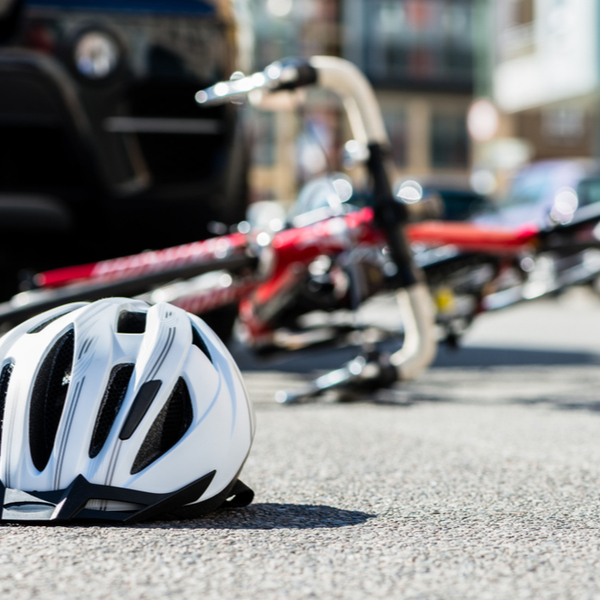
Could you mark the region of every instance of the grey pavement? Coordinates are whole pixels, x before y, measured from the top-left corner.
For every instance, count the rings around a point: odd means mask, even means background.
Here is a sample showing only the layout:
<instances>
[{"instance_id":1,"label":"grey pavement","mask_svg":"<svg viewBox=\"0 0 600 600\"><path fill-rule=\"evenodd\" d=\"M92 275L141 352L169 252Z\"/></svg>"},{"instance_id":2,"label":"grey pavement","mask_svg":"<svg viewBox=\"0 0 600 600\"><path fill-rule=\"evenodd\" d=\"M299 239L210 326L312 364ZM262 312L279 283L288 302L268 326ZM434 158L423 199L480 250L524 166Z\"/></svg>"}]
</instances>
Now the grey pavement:
<instances>
[{"instance_id":1,"label":"grey pavement","mask_svg":"<svg viewBox=\"0 0 600 600\"><path fill-rule=\"evenodd\" d=\"M257 491L255 503L249 509L217 513L198 521L145 523L136 527L0 527L0 598L41 598L256 598L261 600L307 598L494 599L600 599L600 300L582 289L557 299L541 301L481 317L465 340L465 348L456 352L442 349L434 367L418 381L351 403L322 402L282 408L271 400L275 390L302 382L311 372L342 359L344 352L323 352L299 359L257 365L240 356L257 411L258 434L242 478Z\"/></svg>"}]
</instances>

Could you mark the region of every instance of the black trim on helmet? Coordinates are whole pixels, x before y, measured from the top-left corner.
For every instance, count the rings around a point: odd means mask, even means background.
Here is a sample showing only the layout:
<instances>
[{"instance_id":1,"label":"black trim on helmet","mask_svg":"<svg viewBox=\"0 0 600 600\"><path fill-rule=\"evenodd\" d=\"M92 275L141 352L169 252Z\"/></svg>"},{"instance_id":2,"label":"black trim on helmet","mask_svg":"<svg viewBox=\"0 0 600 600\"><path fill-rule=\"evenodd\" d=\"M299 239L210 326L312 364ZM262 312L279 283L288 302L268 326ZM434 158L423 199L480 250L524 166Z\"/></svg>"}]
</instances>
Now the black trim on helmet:
<instances>
[{"instance_id":1,"label":"black trim on helmet","mask_svg":"<svg viewBox=\"0 0 600 600\"><path fill-rule=\"evenodd\" d=\"M191 519L198 518L220 508L226 509L235 508L241 508L249 505L254 500L254 491L237 478L232 481L230 485L221 492L212 498L201 502L189 505L185 505L175 509L170 510L170 514L182 519Z\"/></svg>"},{"instance_id":2,"label":"black trim on helmet","mask_svg":"<svg viewBox=\"0 0 600 600\"><path fill-rule=\"evenodd\" d=\"M157 494L107 486L92 484L86 480L83 475L79 475L67 489L47 492L24 492L6 488L0 481L0 496L2 500L2 510L1 521L68 521L74 519L94 519L111 520L129 523L152 517L198 499L207 489L214 477L216 470L173 493ZM121 511L109 511L86 509L85 506L89 500L109 500L142 505L141 509L129 512Z\"/></svg>"},{"instance_id":3,"label":"black trim on helmet","mask_svg":"<svg viewBox=\"0 0 600 600\"><path fill-rule=\"evenodd\" d=\"M236 479L222 492L213 498L187 507L206 491L217 473L213 471L173 493L158 494L122 488L93 484L87 481L83 475L79 475L70 486L62 490L42 492L34 491L27 492L6 488L0 480L0 520L11 522L31 522L36 523L69 521L74 520L103 520L114 521L130 524L168 514L179 515L181 510L193 510L194 516L202 516L220 507L237 508L247 506L255 496L252 490ZM109 511L84 508L90 500L105 500L123 502L142 506L139 510L125 511Z\"/></svg>"}]
</instances>

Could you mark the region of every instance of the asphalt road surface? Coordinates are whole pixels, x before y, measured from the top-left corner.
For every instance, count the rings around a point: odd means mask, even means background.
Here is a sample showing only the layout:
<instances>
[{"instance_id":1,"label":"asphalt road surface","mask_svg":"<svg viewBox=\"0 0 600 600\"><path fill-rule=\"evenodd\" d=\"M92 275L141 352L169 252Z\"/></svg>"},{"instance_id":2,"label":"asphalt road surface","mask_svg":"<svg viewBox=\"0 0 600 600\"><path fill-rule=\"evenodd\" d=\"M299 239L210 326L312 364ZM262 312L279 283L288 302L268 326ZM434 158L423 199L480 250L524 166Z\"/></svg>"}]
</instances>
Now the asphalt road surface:
<instances>
[{"instance_id":1,"label":"asphalt road surface","mask_svg":"<svg viewBox=\"0 0 600 600\"><path fill-rule=\"evenodd\" d=\"M442 350L434 367L418 381L353 403L322 402L281 408L271 400L275 390L297 384L315 370L337 365L344 353L324 352L279 363L259 365L239 355L257 411L258 435L242 478L257 491L255 503L247 509L219 513L198 521L145 523L136 527L0 527L0 598L115 598L282 599L291 598L514 599L600 599L600 300L581 289L555 300L541 301L480 318L458 352Z\"/></svg>"}]
</instances>

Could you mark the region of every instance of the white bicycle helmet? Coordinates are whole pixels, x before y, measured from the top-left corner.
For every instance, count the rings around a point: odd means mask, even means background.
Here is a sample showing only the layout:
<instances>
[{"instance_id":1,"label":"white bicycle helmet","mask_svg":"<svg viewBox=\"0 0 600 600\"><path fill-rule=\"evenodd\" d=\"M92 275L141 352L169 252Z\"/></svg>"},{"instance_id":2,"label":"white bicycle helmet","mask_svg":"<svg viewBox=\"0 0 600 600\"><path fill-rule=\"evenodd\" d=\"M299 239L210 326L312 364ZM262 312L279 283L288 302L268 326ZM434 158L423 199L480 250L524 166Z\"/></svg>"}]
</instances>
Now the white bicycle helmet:
<instances>
[{"instance_id":1,"label":"white bicycle helmet","mask_svg":"<svg viewBox=\"0 0 600 600\"><path fill-rule=\"evenodd\" d=\"M250 450L255 428L252 409L238 368L224 345L201 319L164 302L151 307L143 301L114 298L95 302L65 305L36 316L0 337L0 519L6 521L66 521L74 519L109 519L129 523L167 513L182 517L196 517L223 505L244 506L252 501L254 493L237 479Z\"/></svg>"}]
</instances>

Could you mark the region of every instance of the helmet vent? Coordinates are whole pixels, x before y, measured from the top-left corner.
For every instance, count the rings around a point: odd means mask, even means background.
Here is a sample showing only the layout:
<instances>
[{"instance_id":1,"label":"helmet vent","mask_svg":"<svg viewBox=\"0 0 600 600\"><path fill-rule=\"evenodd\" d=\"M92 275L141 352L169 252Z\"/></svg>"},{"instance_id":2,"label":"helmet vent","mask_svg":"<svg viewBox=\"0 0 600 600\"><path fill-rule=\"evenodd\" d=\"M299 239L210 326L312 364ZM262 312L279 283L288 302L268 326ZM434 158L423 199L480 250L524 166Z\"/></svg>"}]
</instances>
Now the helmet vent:
<instances>
[{"instance_id":1,"label":"helmet vent","mask_svg":"<svg viewBox=\"0 0 600 600\"><path fill-rule=\"evenodd\" d=\"M126 395L133 372L134 368L134 364L121 364L116 366L112 369L107 387L103 397L94 428L89 450L89 454L90 458L95 458L101 451L106 441Z\"/></svg>"},{"instance_id":2,"label":"helmet vent","mask_svg":"<svg viewBox=\"0 0 600 600\"><path fill-rule=\"evenodd\" d=\"M2 435L4 414L8 387L10 380L14 367L14 363L9 363L5 365L0 373L0 443L1 445Z\"/></svg>"},{"instance_id":3,"label":"helmet vent","mask_svg":"<svg viewBox=\"0 0 600 600\"><path fill-rule=\"evenodd\" d=\"M143 312L122 311L119 316L117 327L117 333L132 334L145 334L147 314Z\"/></svg>"},{"instance_id":4,"label":"helmet vent","mask_svg":"<svg viewBox=\"0 0 600 600\"><path fill-rule=\"evenodd\" d=\"M155 420L142 444L133 464L131 474L138 473L167 452L182 438L191 425L193 418L193 408L188 388L183 378L179 379L169 399Z\"/></svg>"},{"instance_id":5,"label":"helmet vent","mask_svg":"<svg viewBox=\"0 0 600 600\"><path fill-rule=\"evenodd\" d=\"M73 362L74 340L74 331L71 329L58 339L43 361L35 381L31 398L29 432L31 456L34 465L39 471L43 471L49 461L69 387Z\"/></svg>"},{"instance_id":6,"label":"helmet vent","mask_svg":"<svg viewBox=\"0 0 600 600\"><path fill-rule=\"evenodd\" d=\"M208 358L212 363L212 358L205 343L200 334L194 326L192 326L192 344L199 348Z\"/></svg>"},{"instance_id":7,"label":"helmet vent","mask_svg":"<svg viewBox=\"0 0 600 600\"><path fill-rule=\"evenodd\" d=\"M57 320L75 310L75 308L72 309L54 316L46 320L39 324L28 332L29 334L33 334L41 332L43 330L52 323Z\"/></svg>"}]
</instances>

